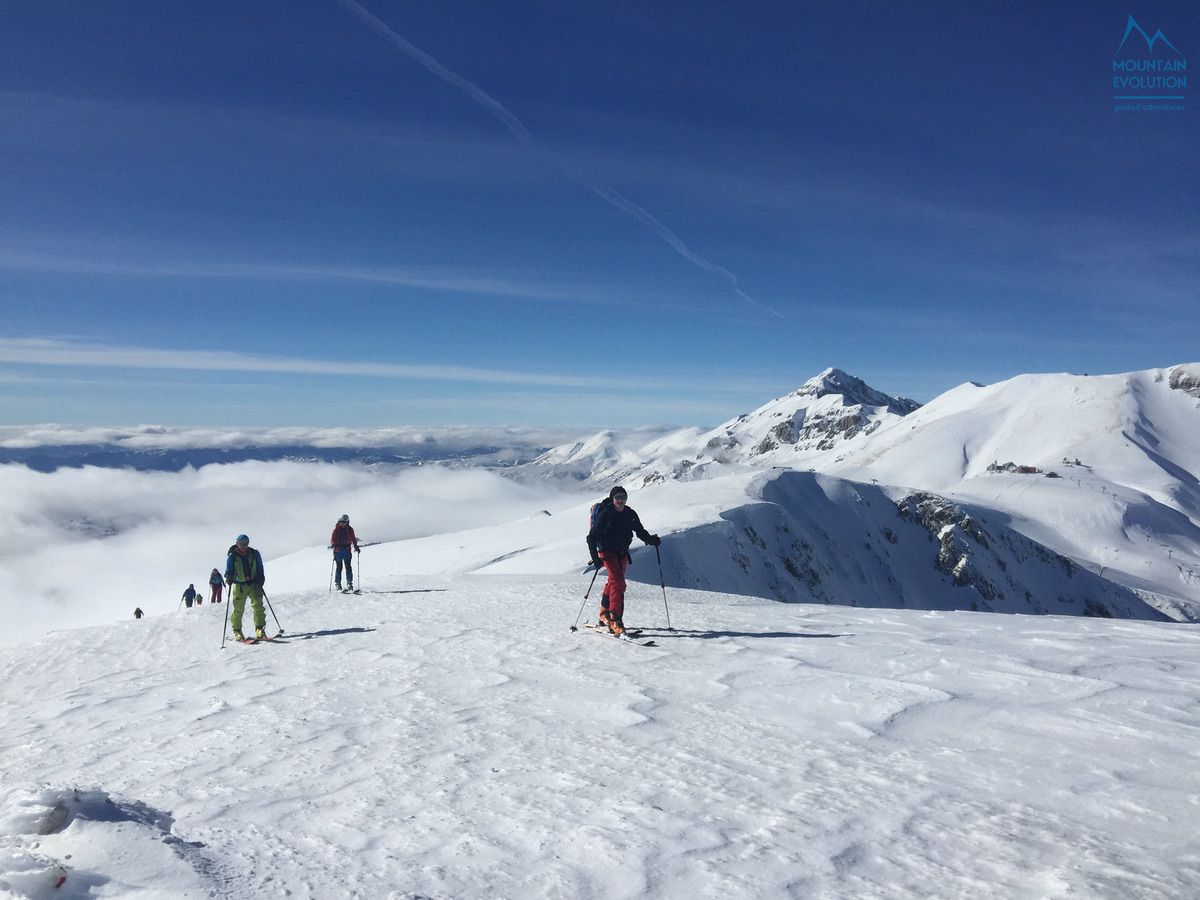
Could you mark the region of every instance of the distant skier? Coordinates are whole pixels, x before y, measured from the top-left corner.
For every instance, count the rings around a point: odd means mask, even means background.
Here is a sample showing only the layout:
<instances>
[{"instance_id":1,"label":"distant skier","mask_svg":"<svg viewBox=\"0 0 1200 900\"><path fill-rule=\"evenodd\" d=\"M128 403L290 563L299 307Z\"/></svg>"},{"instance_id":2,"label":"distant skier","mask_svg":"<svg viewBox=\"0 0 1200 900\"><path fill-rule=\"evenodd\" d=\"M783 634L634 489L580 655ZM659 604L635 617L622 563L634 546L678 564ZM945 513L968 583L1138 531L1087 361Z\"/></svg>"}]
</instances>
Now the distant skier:
<instances>
[{"instance_id":1,"label":"distant skier","mask_svg":"<svg viewBox=\"0 0 1200 900\"><path fill-rule=\"evenodd\" d=\"M645 530L636 512L626 505L627 493L623 487L617 486L610 491L609 498L601 503L587 538L588 549L593 565L598 569L603 565L608 571L607 579L601 598L600 622L617 635L624 634L623 614L626 586L625 573L630 561L629 549L634 533L647 545L660 546L660 537Z\"/></svg>"},{"instance_id":2,"label":"distant skier","mask_svg":"<svg viewBox=\"0 0 1200 900\"><path fill-rule=\"evenodd\" d=\"M183 592L182 599L187 608L191 608L196 597L196 592L194 584L189 584L188 588Z\"/></svg>"},{"instance_id":3,"label":"distant skier","mask_svg":"<svg viewBox=\"0 0 1200 900\"><path fill-rule=\"evenodd\" d=\"M217 568L213 568L211 573L209 582L211 589L210 603L221 603L224 583L221 573Z\"/></svg>"},{"instance_id":4,"label":"distant skier","mask_svg":"<svg viewBox=\"0 0 1200 900\"><path fill-rule=\"evenodd\" d=\"M344 565L346 576L347 590L354 591L351 547L355 553L360 551L354 530L350 524L349 515L343 514L338 520L333 530L330 540L329 548L333 550L336 569L335 580L335 587L340 591L342 586L342 570Z\"/></svg>"},{"instance_id":5,"label":"distant skier","mask_svg":"<svg viewBox=\"0 0 1200 900\"><path fill-rule=\"evenodd\" d=\"M143 617L144 613L139 607L134 609L134 613L135 619L139 619Z\"/></svg>"},{"instance_id":6,"label":"distant skier","mask_svg":"<svg viewBox=\"0 0 1200 900\"><path fill-rule=\"evenodd\" d=\"M246 598L250 597L256 638L265 638L265 612L263 604L263 586L265 582L265 571L260 552L249 546L249 537L239 533L234 544L230 547L226 565L225 582L231 586L230 597L230 615L234 638L239 641L243 641L242 624Z\"/></svg>"}]
</instances>

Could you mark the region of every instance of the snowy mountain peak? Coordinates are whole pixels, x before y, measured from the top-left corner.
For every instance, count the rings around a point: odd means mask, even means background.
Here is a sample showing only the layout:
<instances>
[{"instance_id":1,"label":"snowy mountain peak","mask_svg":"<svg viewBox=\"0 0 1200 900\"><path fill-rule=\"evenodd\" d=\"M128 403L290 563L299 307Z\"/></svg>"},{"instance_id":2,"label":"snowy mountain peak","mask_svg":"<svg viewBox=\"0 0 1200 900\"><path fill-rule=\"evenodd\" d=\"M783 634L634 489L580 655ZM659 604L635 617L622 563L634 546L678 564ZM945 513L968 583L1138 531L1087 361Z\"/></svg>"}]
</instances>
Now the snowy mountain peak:
<instances>
[{"instance_id":1,"label":"snowy mountain peak","mask_svg":"<svg viewBox=\"0 0 1200 900\"><path fill-rule=\"evenodd\" d=\"M750 456L742 460L758 463L757 457L770 457L771 465L796 465L795 454L823 453L880 427L919 408L919 404L904 398L894 398L867 385L864 381L837 368L828 368L787 396L771 401L753 412L724 425L713 434L723 433L726 438L715 437L708 442L711 448L715 439L725 451L732 450L729 439L733 439L740 448L748 448ZM779 459L781 450L788 459Z\"/></svg>"},{"instance_id":2,"label":"snowy mountain peak","mask_svg":"<svg viewBox=\"0 0 1200 900\"><path fill-rule=\"evenodd\" d=\"M839 395L844 405L856 405L886 408L897 415L904 415L919 408L920 404L906 398L895 398L874 389L860 379L832 366L812 378L794 392L793 396L819 398L828 395Z\"/></svg>"},{"instance_id":3,"label":"snowy mountain peak","mask_svg":"<svg viewBox=\"0 0 1200 900\"><path fill-rule=\"evenodd\" d=\"M919 408L913 400L892 397L839 369L830 367L803 384L800 388L708 431L683 429L666 434L656 433L638 443L606 430L587 440L552 448L531 465L552 477L566 476L600 482L627 482L631 485L708 478L742 467L797 466L882 427Z\"/></svg>"}]
</instances>

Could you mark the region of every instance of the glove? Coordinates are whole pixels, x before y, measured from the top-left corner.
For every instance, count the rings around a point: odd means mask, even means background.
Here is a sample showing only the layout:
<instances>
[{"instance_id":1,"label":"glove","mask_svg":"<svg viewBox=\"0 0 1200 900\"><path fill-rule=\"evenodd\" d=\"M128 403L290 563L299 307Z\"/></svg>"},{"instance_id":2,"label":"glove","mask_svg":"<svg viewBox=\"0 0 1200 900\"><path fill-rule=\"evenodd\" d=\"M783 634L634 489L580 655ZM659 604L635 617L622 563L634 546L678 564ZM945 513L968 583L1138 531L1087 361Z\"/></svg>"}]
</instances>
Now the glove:
<instances>
[{"instance_id":1,"label":"glove","mask_svg":"<svg viewBox=\"0 0 1200 900\"><path fill-rule=\"evenodd\" d=\"M229 586L233 586L234 580L232 576L228 576L225 580L225 584Z\"/></svg>"},{"instance_id":2,"label":"glove","mask_svg":"<svg viewBox=\"0 0 1200 900\"><path fill-rule=\"evenodd\" d=\"M591 560L593 567L597 570L602 569L603 563L596 552L591 553Z\"/></svg>"},{"instance_id":3,"label":"glove","mask_svg":"<svg viewBox=\"0 0 1200 900\"><path fill-rule=\"evenodd\" d=\"M660 546L661 542L661 538L657 535L652 534L646 542L647 545L656 547Z\"/></svg>"},{"instance_id":4,"label":"glove","mask_svg":"<svg viewBox=\"0 0 1200 900\"><path fill-rule=\"evenodd\" d=\"M333 549L333 545L332 544L328 544L330 545L327 545L327 549Z\"/></svg>"},{"instance_id":5,"label":"glove","mask_svg":"<svg viewBox=\"0 0 1200 900\"><path fill-rule=\"evenodd\" d=\"M354 548L355 553L359 553L361 552L361 548L356 545Z\"/></svg>"}]
</instances>

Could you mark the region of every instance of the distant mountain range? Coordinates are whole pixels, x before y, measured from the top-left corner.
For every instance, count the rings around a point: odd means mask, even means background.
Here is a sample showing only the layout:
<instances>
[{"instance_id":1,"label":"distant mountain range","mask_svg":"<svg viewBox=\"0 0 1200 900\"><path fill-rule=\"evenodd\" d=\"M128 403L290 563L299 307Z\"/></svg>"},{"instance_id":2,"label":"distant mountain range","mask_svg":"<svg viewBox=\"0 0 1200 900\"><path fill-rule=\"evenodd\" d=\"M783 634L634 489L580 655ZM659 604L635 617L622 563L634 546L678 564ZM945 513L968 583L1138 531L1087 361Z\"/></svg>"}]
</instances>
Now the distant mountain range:
<instances>
[{"instance_id":1,"label":"distant mountain range","mask_svg":"<svg viewBox=\"0 0 1200 900\"><path fill-rule=\"evenodd\" d=\"M799 389L710 430L684 429L655 437L641 447L631 447L628 435L605 431L584 440L556 447L534 460L529 467L551 477L572 477L600 481L634 481L643 485L669 480L691 480L725 474L742 466L807 468L836 452L917 410L920 405L909 399L891 397L838 369L829 368L803 384Z\"/></svg>"},{"instance_id":2,"label":"distant mountain range","mask_svg":"<svg viewBox=\"0 0 1200 900\"><path fill-rule=\"evenodd\" d=\"M394 429L340 436L313 430L302 443L288 429L264 435L213 433L210 447L186 433L145 429L110 440L73 444L59 433L56 444L0 431L0 460L46 469L67 465L122 465L159 470L249 459L502 467L513 480L564 480L604 496L613 484L624 484L650 529L664 534L662 576L668 584L742 593L788 601L873 606L1200 620L1200 363L1117 375L1026 374L991 386L964 384L923 405L876 390L840 369L827 369L794 391L714 428L608 430L547 447L546 433L506 429L489 441L467 428L444 433ZM586 506L553 515L540 514L501 526L404 542L393 550L398 572L418 572L438 559L439 571L562 574L583 566ZM651 581L660 573L639 548L630 577Z\"/></svg>"},{"instance_id":3,"label":"distant mountain range","mask_svg":"<svg viewBox=\"0 0 1200 900\"><path fill-rule=\"evenodd\" d=\"M554 448L518 470L543 477L575 477L602 488L621 481L631 490L663 484L721 479L752 471L776 472L749 492L748 506L724 509L710 526L722 540L695 539L690 546L705 546L678 574L681 583L733 590L771 570L770 584L749 592L786 599L841 598L866 593L873 582L889 603L939 604L904 587L899 561L888 562L883 583L865 573L895 550L877 539L880 526L898 534L896 523L865 525L861 543L836 542L838 559L848 552L856 576L828 581L838 569L820 549L811 557L831 567L822 577L800 557L783 551L771 535L788 532L797 517L810 522L801 545L830 546L821 530L859 508L868 484L879 502L885 493L901 520L943 524L927 531L939 548L929 561L959 587L972 582L978 590L964 608L1130 614L1147 604L1174 618L1200 619L1200 363L1118 375L1024 375L991 386L964 384L923 406L878 391L838 369L828 369L795 391L707 432L687 428L657 436L639 448L609 431ZM1094 584L1069 602L1060 591L1025 590L1015 580L1017 568L998 548L1018 546L1016 535L1038 547L1017 552L1020 558L1040 557L1065 571L1089 570L1121 586L1121 602L1101 600ZM738 536L736 522L762 519L755 500L771 504L770 527L752 526L762 541ZM781 472L823 473L823 492L799 491ZM717 547L723 540L742 546L733 561ZM950 534L964 548L960 557L943 545ZM833 497L855 497L851 506L828 502ZM832 488L831 476L858 486ZM806 505L813 502L825 512L814 518Z\"/></svg>"}]
</instances>

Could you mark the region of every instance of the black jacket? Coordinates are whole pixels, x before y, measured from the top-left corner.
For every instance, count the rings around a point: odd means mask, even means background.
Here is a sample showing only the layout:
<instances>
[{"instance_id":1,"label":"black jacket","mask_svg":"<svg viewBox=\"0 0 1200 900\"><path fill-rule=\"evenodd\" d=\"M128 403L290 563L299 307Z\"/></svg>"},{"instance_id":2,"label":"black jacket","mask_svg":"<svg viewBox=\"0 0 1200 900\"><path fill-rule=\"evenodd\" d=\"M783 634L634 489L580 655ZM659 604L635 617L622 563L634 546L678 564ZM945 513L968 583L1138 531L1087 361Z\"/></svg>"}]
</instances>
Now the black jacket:
<instances>
[{"instance_id":1,"label":"black jacket","mask_svg":"<svg viewBox=\"0 0 1200 900\"><path fill-rule=\"evenodd\" d=\"M627 552L635 533L644 542L649 542L652 536L644 529L636 512L627 505L620 513L610 501L606 500L602 504L594 524L587 536L589 555L595 548L602 552L619 553Z\"/></svg>"}]
</instances>

